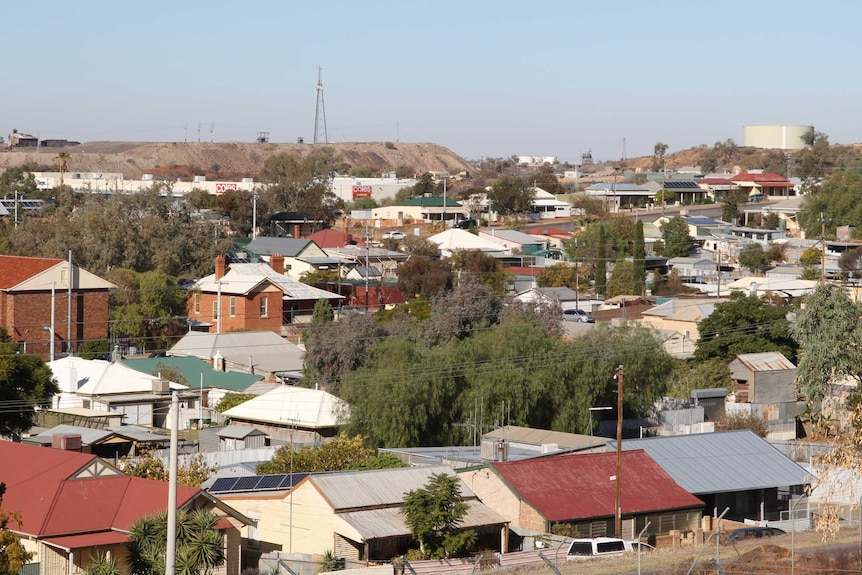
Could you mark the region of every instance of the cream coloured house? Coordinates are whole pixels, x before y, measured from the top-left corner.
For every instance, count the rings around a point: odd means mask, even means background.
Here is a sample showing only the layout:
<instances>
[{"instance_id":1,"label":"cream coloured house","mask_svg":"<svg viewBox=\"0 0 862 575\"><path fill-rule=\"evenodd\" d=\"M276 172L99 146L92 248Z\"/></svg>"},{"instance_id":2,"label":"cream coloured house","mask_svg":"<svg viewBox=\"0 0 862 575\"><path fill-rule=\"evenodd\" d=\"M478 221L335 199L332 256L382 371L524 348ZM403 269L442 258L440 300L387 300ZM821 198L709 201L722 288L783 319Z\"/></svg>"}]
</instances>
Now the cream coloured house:
<instances>
[{"instance_id":1,"label":"cream coloured house","mask_svg":"<svg viewBox=\"0 0 862 575\"><path fill-rule=\"evenodd\" d=\"M214 496L256 521L257 525L249 529L247 537L251 546L258 546L261 551L278 550L289 553L321 554L330 551L349 562L388 560L416 546L400 511L406 492L426 486L434 474L456 475L451 468L444 466L427 466L365 471L353 471L313 474L295 482L295 487L270 490L213 492ZM499 514L483 504L463 482L461 488L462 500L468 504L468 512L460 524L462 528L477 530L479 546L491 549L506 549L508 533L506 522Z\"/></svg>"}]
</instances>

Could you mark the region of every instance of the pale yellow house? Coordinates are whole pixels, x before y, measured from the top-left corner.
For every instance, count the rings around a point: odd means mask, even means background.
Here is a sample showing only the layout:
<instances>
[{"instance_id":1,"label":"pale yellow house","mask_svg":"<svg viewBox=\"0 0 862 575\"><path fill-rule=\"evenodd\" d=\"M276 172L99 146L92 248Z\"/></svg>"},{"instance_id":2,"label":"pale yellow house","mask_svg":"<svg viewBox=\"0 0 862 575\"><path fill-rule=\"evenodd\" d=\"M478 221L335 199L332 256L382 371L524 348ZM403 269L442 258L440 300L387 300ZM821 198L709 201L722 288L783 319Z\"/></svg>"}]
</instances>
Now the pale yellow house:
<instances>
[{"instance_id":1,"label":"pale yellow house","mask_svg":"<svg viewBox=\"0 0 862 575\"><path fill-rule=\"evenodd\" d=\"M296 482L294 489L287 488L241 492L236 490L225 493L211 493L258 523L247 530L248 546L260 548L261 552L276 551L291 553L322 554L328 551L350 563L392 559L417 546L400 510L406 492L426 486L434 474L456 475L451 468L444 466L428 466L366 471L358 471L312 474ZM508 534L506 521L497 513L483 504L463 482L461 488L462 499L468 504L468 513L459 526L477 531L479 546L496 550L505 549Z\"/></svg>"},{"instance_id":2,"label":"pale yellow house","mask_svg":"<svg viewBox=\"0 0 862 575\"><path fill-rule=\"evenodd\" d=\"M674 298L642 313L640 323L648 327L666 331L675 331L681 334L685 339L695 342L699 339L698 323L713 312L716 304L726 302L728 298Z\"/></svg>"}]
</instances>

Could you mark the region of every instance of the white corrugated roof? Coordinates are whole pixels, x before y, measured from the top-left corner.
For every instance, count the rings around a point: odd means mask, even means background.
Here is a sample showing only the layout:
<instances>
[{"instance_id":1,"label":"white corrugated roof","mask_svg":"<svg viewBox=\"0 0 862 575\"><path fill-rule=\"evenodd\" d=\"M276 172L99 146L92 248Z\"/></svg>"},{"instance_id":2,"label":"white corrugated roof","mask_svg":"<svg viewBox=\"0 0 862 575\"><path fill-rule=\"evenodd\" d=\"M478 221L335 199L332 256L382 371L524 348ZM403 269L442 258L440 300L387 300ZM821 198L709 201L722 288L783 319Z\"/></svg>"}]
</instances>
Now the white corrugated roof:
<instances>
[{"instance_id":1,"label":"white corrugated roof","mask_svg":"<svg viewBox=\"0 0 862 575\"><path fill-rule=\"evenodd\" d=\"M427 239L438 245L441 251L452 253L458 250L478 250L486 252L502 252L507 249L500 244L480 237L468 231L455 228L453 228L432 236Z\"/></svg>"},{"instance_id":2,"label":"white corrugated roof","mask_svg":"<svg viewBox=\"0 0 862 575\"><path fill-rule=\"evenodd\" d=\"M62 392L84 395L139 394L152 392L153 381L159 379L159 377L134 370L120 363L113 363L103 360L90 360L69 356L46 364L52 371ZM189 387L171 382L170 389L183 390Z\"/></svg>"},{"instance_id":3,"label":"white corrugated roof","mask_svg":"<svg viewBox=\"0 0 862 575\"><path fill-rule=\"evenodd\" d=\"M324 391L284 385L236 406L224 412L224 416L254 422L294 425L301 428L314 429L337 427L341 417L347 417L347 404L335 396Z\"/></svg>"}]
</instances>

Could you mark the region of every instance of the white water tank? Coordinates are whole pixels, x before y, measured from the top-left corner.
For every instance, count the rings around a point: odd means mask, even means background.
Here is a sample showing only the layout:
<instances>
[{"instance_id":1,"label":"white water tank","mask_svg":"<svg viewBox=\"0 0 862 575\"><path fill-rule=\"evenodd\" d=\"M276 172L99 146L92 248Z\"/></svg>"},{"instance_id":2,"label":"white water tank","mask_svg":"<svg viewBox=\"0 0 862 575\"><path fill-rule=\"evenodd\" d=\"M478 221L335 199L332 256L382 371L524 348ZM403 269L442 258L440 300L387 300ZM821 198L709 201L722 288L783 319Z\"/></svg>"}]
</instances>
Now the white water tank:
<instances>
[{"instance_id":1,"label":"white water tank","mask_svg":"<svg viewBox=\"0 0 862 575\"><path fill-rule=\"evenodd\" d=\"M814 126L810 125L744 125L743 143L744 147L752 147L764 149L796 150L808 147L805 141L814 133Z\"/></svg>"}]
</instances>

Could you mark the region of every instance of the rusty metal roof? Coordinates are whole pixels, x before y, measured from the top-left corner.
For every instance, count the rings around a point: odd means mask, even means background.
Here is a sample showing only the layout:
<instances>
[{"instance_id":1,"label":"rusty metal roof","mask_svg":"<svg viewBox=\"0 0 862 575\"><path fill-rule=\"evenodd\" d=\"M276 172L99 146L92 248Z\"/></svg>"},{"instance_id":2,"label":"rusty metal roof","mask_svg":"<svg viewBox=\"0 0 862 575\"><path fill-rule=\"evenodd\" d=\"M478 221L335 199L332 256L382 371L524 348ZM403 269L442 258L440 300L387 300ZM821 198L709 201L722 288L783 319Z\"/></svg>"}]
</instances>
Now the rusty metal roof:
<instances>
[{"instance_id":1,"label":"rusty metal roof","mask_svg":"<svg viewBox=\"0 0 862 575\"><path fill-rule=\"evenodd\" d=\"M797 367L780 352L764 352L760 353L739 354L735 359L739 361L752 371L768 371L793 370Z\"/></svg>"}]
</instances>

